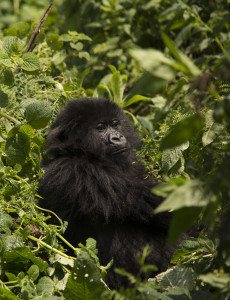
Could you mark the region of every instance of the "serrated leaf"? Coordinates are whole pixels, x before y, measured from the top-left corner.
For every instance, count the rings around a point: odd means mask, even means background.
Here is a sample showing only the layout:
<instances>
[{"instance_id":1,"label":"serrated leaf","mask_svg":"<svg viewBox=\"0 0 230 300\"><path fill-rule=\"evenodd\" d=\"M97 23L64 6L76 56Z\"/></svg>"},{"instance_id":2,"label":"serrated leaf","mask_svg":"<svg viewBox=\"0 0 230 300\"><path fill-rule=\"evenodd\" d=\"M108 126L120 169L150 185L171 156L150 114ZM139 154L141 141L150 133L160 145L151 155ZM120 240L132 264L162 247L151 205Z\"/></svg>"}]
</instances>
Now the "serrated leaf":
<instances>
[{"instance_id":1,"label":"serrated leaf","mask_svg":"<svg viewBox=\"0 0 230 300\"><path fill-rule=\"evenodd\" d=\"M43 128L47 125L50 120L52 111L51 107L49 103L45 101L38 101L36 100L30 104L26 106L24 113L24 115L27 121L33 128L38 129Z\"/></svg>"},{"instance_id":2,"label":"serrated leaf","mask_svg":"<svg viewBox=\"0 0 230 300\"><path fill-rule=\"evenodd\" d=\"M202 143L204 147L205 147L210 144L214 141L218 133L222 130L224 130L224 126L221 124L217 124L215 121L213 117L213 110L209 110L206 114L205 116L205 120L206 124L204 133L202 137Z\"/></svg>"},{"instance_id":3,"label":"serrated leaf","mask_svg":"<svg viewBox=\"0 0 230 300\"><path fill-rule=\"evenodd\" d=\"M10 68L9 68L5 70L4 71L4 84L8 85L9 86L13 84L14 82L14 74Z\"/></svg>"},{"instance_id":4,"label":"serrated leaf","mask_svg":"<svg viewBox=\"0 0 230 300\"><path fill-rule=\"evenodd\" d=\"M2 213L0 213L0 224L1 234L10 234L11 232L10 228L12 225L13 224L12 219L9 215Z\"/></svg>"},{"instance_id":5,"label":"serrated leaf","mask_svg":"<svg viewBox=\"0 0 230 300\"><path fill-rule=\"evenodd\" d=\"M13 136L7 139L5 147L5 152L8 157L12 162L22 164L24 163L26 159L30 149L30 141L29 137L25 134L21 132L18 132Z\"/></svg>"},{"instance_id":6,"label":"serrated leaf","mask_svg":"<svg viewBox=\"0 0 230 300\"><path fill-rule=\"evenodd\" d=\"M0 53L0 64L2 64L7 67L11 67L12 66L12 62L11 62L7 53L8 52L6 52L3 50L1 50Z\"/></svg>"},{"instance_id":7,"label":"serrated leaf","mask_svg":"<svg viewBox=\"0 0 230 300\"><path fill-rule=\"evenodd\" d=\"M10 36L5 39L2 45L2 49L10 56L14 53L14 54L19 55L21 54L23 45L22 41L17 37L15 36Z\"/></svg>"},{"instance_id":8,"label":"serrated leaf","mask_svg":"<svg viewBox=\"0 0 230 300\"><path fill-rule=\"evenodd\" d=\"M107 288L103 284L100 279L100 269L96 266L94 262L87 253L82 251L78 256L71 274L69 278L65 289L64 294L66 300L86 300L84 299L90 300L101 299L102 294Z\"/></svg>"},{"instance_id":9,"label":"serrated leaf","mask_svg":"<svg viewBox=\"0 0 230 300\"><path fill-rule=\"evenodd\" d=\"M36 286L37 291L39 294L52 295L52 294L54 290L54 284L53 280L49 277L47 276L43 276L45 277L40 278L38 282L37 287Z\"/></svg>"},{"instance_id":10,"label":"serrated leaf","mask_svg":"<svg viewBox=\"0 0 230 300\"><path fill-rule=\"evenodd\" d=\"M8 95L4 92L0 90L0 107L4 108L5 107L8 105Z\"/></svg>"},{"instance_id":11,"label":"serrated leaf","mask_svg":"<svg viewBox=\"0 0 230 300\"><path fill-rule=\"evenodd\" d=\"M177 266L175 266L175 267L159 275L161 276L160 285L163 289L172 288L178 287L187 288L191 290L193 287L193 280L192 271L188 268Z\"/></svg>"},{"instance_id":12,"label":"serrated leaf","mask_svg":"<svg viewBox=\"0 0 230 300\"><path fill-rule=\"evenodd\" d=\"M21 68L27 71L35 71L39 69L40 67L40 65L38 57L34 54L30 52L29 52L27 53L26 53L22 56L23 62L24 63L20 64Z\"/></svg>"},{"instance_id":13,"label":"serrated leaf","mask_svg":"<svg viewBox=\"0 0 230 300\"><path fill-rule=\"evenodd\" d=\"M162 170L166 173L176 164L183 155L183 151L187 149L189 146L189 141L178 146L173 148L169 148L164 150L162 156Z\"/></svg>"}]
</instances>

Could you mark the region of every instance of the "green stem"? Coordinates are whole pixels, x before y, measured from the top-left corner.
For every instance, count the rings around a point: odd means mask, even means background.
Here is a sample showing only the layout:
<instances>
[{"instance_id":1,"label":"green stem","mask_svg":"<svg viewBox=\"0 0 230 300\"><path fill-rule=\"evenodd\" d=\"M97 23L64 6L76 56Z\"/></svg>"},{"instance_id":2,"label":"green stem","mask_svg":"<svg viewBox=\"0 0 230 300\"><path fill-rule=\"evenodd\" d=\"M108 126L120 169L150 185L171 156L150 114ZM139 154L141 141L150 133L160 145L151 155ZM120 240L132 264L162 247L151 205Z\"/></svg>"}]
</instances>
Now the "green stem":
<instances>
[{"instance_id":1,"label":"green stem","mask_svg":"<svg viewBox=\"0 0 230 300\"><path fill-rule=\"evenodd\" d=\"M72 247L74 246L70 244L63 236L58 233L56 233L56 236L59 238L67 245L76 252L79 251L78 248Z\"/></svg>"},{"instance_id":2,"label":"green stem","mask_svg":"<svg viewBox=\"0 0 230 300\"><path fill-rule=\"evenodd\" d=\"M51 250L64 257L70 259L75 260L75 258L67 255L55 248L54 248L48 244L30 235L27 237L32 240L37 242L39 245L39 243L43 246L49 249L50 250Z\"/></svg>"},{"instance_id":3,"label":"green stem","mask_svg":"<svg viewBox=\"0 0 230 300\"><path fill-rule=\"evenodd\" d=\"M0 116L4 117L12 121L17 124L20 124L20 122L16 119L8 115L3 112L0 112Z\"/></svg>"}]
</instances>

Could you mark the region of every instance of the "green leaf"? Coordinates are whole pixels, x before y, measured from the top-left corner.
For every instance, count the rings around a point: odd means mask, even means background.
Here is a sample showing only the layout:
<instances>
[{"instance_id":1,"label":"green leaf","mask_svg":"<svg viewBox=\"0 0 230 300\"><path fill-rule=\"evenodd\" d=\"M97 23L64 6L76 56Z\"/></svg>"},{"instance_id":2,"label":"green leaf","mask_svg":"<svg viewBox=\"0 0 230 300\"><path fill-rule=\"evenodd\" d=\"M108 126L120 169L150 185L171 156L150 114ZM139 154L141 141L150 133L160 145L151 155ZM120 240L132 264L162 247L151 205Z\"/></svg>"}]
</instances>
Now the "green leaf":
<instances>
[{"instance_id":1,"label":"green leaf","mask_svg":"<svg viewBox=\"0 0 230 300\"><path fill-rule=\"evenodd\" d=\"M29 278L33 281L36 281L39 276L39 269L37 265L33 265L29 268L28 273Z\"/></svg>"},{"instance_id":2,"label":"green leaf","mask_svg":"<svg viewBox=\"0 0 230 300\"><path fill-rule=\"evenodd\" d=\"M122 102L123 93L122 95L121 90L121 78L120 73L121 72L117 71L113 73L111 81L111 89L113 94L114 100L118 105Z\"/></svg>"},{"instance_id":3,"label":"green leaf","mask_svg":"<svg viewBox=\"0 0 230 300\"><path fill-rule=\"evenodd\" d=\"M55 50L60 50L63 46L63 41L60 41L59 39L59 35L57 34L51 33L50 35L49 33L49 37L46 40L49 47Z\"/></svg>"},{"instance_id":4,"label":"green leaf","mask_svg":"<svg viewBox=\"0 0 230 300\"><path fill-rule=\"evenodd\" d=\"M45 271L47 268L47 263L45 262L40 258L35 256L33 252L27 247L21 247L8 251L5 252L4 257L5 260L8 268L12 268L15 273L15 270L20 270L29 263L30 260L32 262L39 267L40 271Z\"/></svg>"},{"instance_id":5,"label":"green leaf","mask_svg":"<svg viewBox=\"0 0 230 300\"><path fill-rule=\"evenodd\" d=\"M10 68L9 68L5 70L4 71L4 84L8 85L9 86L13 84L14 82L14 74Z\"/></svg>"},{"instance_id":6,"label":"green leaf","mask_svg":"<svg viewBox=\"0 0 230 300\"><path fill-rule=\"evenodd\" d=\"M203 128L205 124L203 119L201 116L197 115L193 115L177 123L171 131L167 134L165 138L163 138L161 145L161 149L163 149L172 148L182 144L190 140L197 135L198 132Z\"/></svg>"},{"instance_id":7,"label":"green leaf","mask_svg":"<svg viewBox=\"0 0 230 300\"><path fill-rule=\"evenodd\" d=\"M189 146L189 141L178 146L173 148L169 148L164 150L162 156L162 170L166 173L168 173L171 168L178 162L183 155L183 151L187 149Z\"/></svg>"},{"instance_id":8,"label":"green leaf","mask_svg":"<svg viewBox=\"0 0 230 300\"><path fill-rule=\"evenodd\" d=\"M178 287L187 288L191 290L193 287L193 278L191 269L189 268L177 266L176 266L171 269L168 270L162 274L160 274L162 278L160 282L160 287L164 289ZM163 274L163 278L162 276Z\"/></svg>"},{"instance_id":9,"label":"green leaf","mask_svg":"<svg viewBox=\"0 0 230 300\"><path fill-rule=\"evenodd\" d=\"M191 207L187 208L183 208L178 210L173 213L173 217L171 223L169 233L169 238L170 244L174 244L178 239L182 233L186 232L189 228L191 228L195 221L198 217L202 209L203 208L197 207Z\"/></svg>"},{"instance_id":10,"label":"green leaf","mask_svg":"<svg viewBox=\"0 0 230 300\"><path fill-rule=\"evenodd\" d=\"M10 227L11 227L13 223L11 217L9 215L2 213L0 213L0 222L1 234L5 233L6 234L10 234L11 232Z\"/></svg>"},{"instance_id":11,"label":"green leaf","mask_svg":"<svg viewBox=\"0 0 230 300\"><path fill-rule=\"evenodd\" d=\"M91 300L100 299L103 292L107 290L105 286L101 281L100 273L100 269L96 266L94 262L87 253L82 251L78 256L75 262L74 267L69 278L65 289L64 294L66 300L86 300L84 299Z\"/></svg>"},{"instance_id":12,"label":"green leaf","mask_svg":"<svg viewBox=\"0 0 230 300\"><path fill-rule=\"evenodd\" d=\"M20 298L19 298L12 293L9 289L4 288L0 288L0 299L5 300L20 300Z\"/></svg>"},{"instance_id":13,"label":"green leaf","mask_svg":"<svg viewBox=\"0 0 230 300\"><path fill-rule=\"evenodd\" d=\"M25 133L18 131L16 134L6 140L5 150L6 154L11 161L15 163L23 164L25 161L30 150L30 146L31 146L30 142L30 138Z\"/></svg>"},{"instance_id":14,"label":"green leaf","mask_svg":"<svg viewBox=\"0 0 230 300\"><path fill-rule=\"evenodd\" d=\"M37 291L39 294L52 295L52 294L54 290L54 284L53 280L49 277L47 276L43 276L45 277L41 277L38 282L37 287Z\"/></svg>"},{"instance_id":15,"label":"green leaf","mask_svg":"<svg viewBox=\"0 0 230 300\"><path fill-rule=\"evenodd\" d=\"M201 181L197 179L198 180L191 180L180 186L172 192L164 202L158 206L158 207L155 211L155 213L161 213L159 212L174 210L172 211L178 210L182 208L189 207L203 207L210 203L210 202L214 200L215 196L210 193L212 192L209 193L203 189L203 186Z\"/></svg>"},{"instance_id":16,"label":"green leaf","mask_svg":"<svg viewBox=\"0 0 230 300\"><path fill-rule=\"evenodd\" d=\"M153 76L169 81L173 80L175 76L175 71L173 70L175 63L172 59L167 58L163 53L157 50L150 49L144 50L140 49L136 49L130 51L131 56L136 59L139 64L143 69L147 71Z\"/></svg>"},{"instance_id":17,"label":"green leaf","mask_svg":"<svg viewBox=\"0 0 230 300\"><path fill-rule=\"evenodd\" d=\"M202 143L204 147L205 147L213 142L218 134L219 133L224 130L224 126L221 124L217 124L214 119L213 114L213 110L209 110L205 115L205 124L206 122L204 133L202 137Z\"/></svg>"},{"instance_id":18,"label":"green leaf","mask_svg":"<svg viewBox=\"0 0 230 300\"><path fill-rule=\"evenodd\" d=\"M129 99L124 101L122 104L122 108L124 108L133 104L136 103L141 102L139 101L150 102L152 99L151 98L139 95L137 95L133 96L133 97Z\"/></svg>"},{"instance_id":19,"label":"green leaf","mask_svg":"<svg viewBox=\"0 0 230 300\"><path fill-rule=\"evenodd\" d=\"M23 45L22 41L17 37L15 36L10 36L5 39L2 45L2 48L10 57L12 54L21 55L22 51Z\"/></svg>"},{"instance_id":20,"label":"green leaf","mask_svg":"<svg viewBox=\"0 0 230 300\"><path fill-rule=\"evenodd\" d=\"M39 69L40 67L40 65L38 57L34 54L30 52L28 53L26 53L22 56L23 62L24 63L20 64L21 68L27 71L35 71Z\"/></svg>"},{"instance_id":21,"label":"green leaf","mask_svg":"<svg viewBox=\"0 0 230 300\"><path fill-rule=\"evenodd\" d=\"M88 62L90 60L90 56L88 52L84 51L80 51L82 52L79 52L78 56L80 57L78 58L85 58Z\"/></svg>"},{"instance_id":22,"label":"green leaf","mask_svg":"<svg viewBox=\"0 0 230 300\"><path fill-rule=\"evenodd\" d=\"M179 51L175 46L172 41L166 34L162 32L162 34L161 32L162 38L165 44L169 49L177 61L181 66L181 69L186 75L191 76L198 76L202 73L201 72L197 66L184 54Z\"/></svg>"},{"instance_id":23,"label":"green leaf","mask_svg":"<svg viewBox=\"0 0 230 300\"><path fill-rule=\"evenodd\" d=\"M7 67L11 67L12 66L12 62L10 60L8 55L6 51L2 50L0 52L0 64L2 64Z\"/></svg>"},{"instance_id":24,"label":"green leaf","mask_svg":"<svg viewBox=\"0 0 230 300\"><path fill-rule=\"evenodd\" d=\"M48 123L50 121L52 110L50 105L49 102L44 101L40 101L34 100L35 101L26 106L24 113L24 115L27 121L33 128L37 129L44 128Z\"/></svg>"},{"instance_id":25,"label":"green leaf","mask_svg":"<svg viewBox=\"0 0 230 300\"><path fill-rule=\"evenodd\" d=\"M5 107L8 105L8 95L4 92L0 90L0 107L4 108Z\"/></svg>"}]
</instances>

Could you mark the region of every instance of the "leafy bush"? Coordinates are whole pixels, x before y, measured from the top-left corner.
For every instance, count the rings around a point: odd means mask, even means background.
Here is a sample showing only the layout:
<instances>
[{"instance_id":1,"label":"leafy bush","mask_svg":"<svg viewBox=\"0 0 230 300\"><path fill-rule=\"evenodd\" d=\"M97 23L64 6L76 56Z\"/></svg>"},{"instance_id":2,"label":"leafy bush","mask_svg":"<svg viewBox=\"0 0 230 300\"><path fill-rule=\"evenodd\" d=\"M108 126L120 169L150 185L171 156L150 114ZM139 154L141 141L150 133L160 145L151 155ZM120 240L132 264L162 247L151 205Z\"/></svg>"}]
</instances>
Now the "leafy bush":
<instances>
[{"instance_id":1,"label":"leafy bush","mask_svg":"<svg viewBox=\"0 0 230 300\"><path fill-rule=\"evenodd\" d=\"M230 134L229 69L230 64L229 43L229 4L224 1L213 2L208 5L206 1L167 1L126 0L112 1L104 0L70 1L58 0L39 35L33 52L24 52L36 25L50 1L1 1L0 6L1 45L0 50L0 208L0 298L5 299L162 299L228 299L230 294L229 257L230 238L229 233L230 162L229 151ZM124 270L117 270L122 276L126 276L133 284L132 288L110 291L103 281L106 271L112 265L100 266L97 255L96 242L88 238L85 246L73 247L61 236L67 225L60 220L60 226L48 225L46 216L36 204L36 187L42 172L39 167L45 146L45 137L48 128L63 104L69 99L80 96L106 96L117 102L131 118L143 138L143 147L138 153L149 175L157 177L163 182L152 191L166 199L158 208L155 213L167 210L174 210L168 239L172 244L181 234L197 225L202 228L200 238L191 238L183 242L175 252L172 262L175 266L146 282L141 281L140 274L154 267L145 265L145 259L150 250L147 246L137 257L140 264L140 273L136 278ZM75 251L76 257L68 256L65 251L69 246ZM22 21L30 12L31 20Z\"/></svg>"}]
</instances>

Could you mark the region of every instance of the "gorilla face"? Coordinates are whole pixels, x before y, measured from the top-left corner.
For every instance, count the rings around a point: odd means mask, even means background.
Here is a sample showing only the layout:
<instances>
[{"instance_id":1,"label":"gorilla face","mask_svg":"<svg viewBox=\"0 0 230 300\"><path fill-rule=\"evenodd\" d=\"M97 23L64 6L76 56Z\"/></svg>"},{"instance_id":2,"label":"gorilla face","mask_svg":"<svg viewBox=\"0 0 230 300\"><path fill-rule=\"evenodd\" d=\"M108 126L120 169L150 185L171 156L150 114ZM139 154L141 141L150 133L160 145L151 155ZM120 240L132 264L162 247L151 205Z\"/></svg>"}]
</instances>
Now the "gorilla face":
<instances>
[{"instance_id":1,"label":"gorilla face","mask_svg":"<svg viewBox=\"0 0 230 300\"><path fill-rule=\"evenodd\" d=\"M115 119L108 121L102 121L98 122L96 128L98 136L99 135L103 142L106 146L106 154L117 155L127 151L128 149L127 144L128 146L127 140L124 135L120 132L121 128L121 125L119 120Z\"/></svg>"},{"instance_id":2,"label":"gorilla face","mask_svg":"<svg viewBox=\"0 0 230 300\"><path fill-rule=\"evenodd\" d=\"M121 155L123 159L129 156L130 150L134 148L136 149L140 147L140 139L131 126L129 121L120 108L116 104L104 99L94 99L96 98L87 99L83 98L76 101L71 101L66 105L65 109L61 112L52 126L47 138L47 153L50 158L54 158L58 156L69 155L80 155L81 153L101 160L105 159L117 160Z\"/></svg>"}]
</instances>

